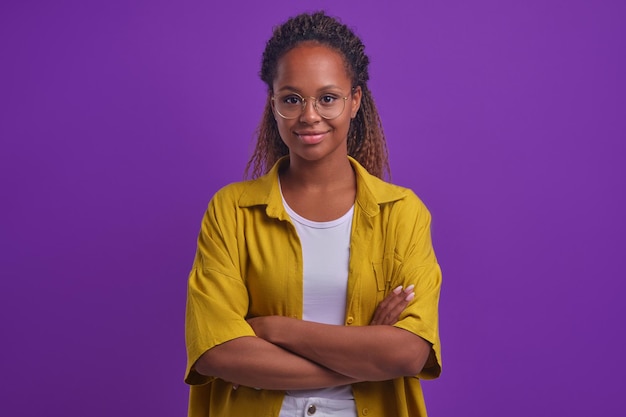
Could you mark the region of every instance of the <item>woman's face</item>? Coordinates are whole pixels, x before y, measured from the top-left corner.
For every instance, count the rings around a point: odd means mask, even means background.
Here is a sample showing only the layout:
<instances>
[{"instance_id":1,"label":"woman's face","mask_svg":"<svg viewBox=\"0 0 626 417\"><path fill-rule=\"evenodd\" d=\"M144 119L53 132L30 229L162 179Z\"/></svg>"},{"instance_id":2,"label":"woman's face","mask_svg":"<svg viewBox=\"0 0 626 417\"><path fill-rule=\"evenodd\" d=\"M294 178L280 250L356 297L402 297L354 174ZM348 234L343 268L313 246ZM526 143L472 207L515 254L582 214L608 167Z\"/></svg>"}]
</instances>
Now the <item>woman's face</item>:
<instances>
[{"instance_id":1,"label":"woman's face","mask_svg":"<svg viewBox=\"0 0 626 417\"><path fill-rule=\"evenodd\" d=\"M281 138L289 149L291 160L319 161L323 159L345 158L347 154L347 137L351 119L355 117L360 106L361 94L360 86L352 92L352 85L342 55L327 46L315 43L304 43L289 51L278 61L276 78L273 83L273 111ZM324 119L315 109L314 100L345 102L345 107L340 115L331 119ZM306 105L300 114L291 119L284 119L277 111L277 100L296 104L302 96L306 101ZM324 103L318 103L318 107L322 107Z\"/></svg>"}]
</instances>

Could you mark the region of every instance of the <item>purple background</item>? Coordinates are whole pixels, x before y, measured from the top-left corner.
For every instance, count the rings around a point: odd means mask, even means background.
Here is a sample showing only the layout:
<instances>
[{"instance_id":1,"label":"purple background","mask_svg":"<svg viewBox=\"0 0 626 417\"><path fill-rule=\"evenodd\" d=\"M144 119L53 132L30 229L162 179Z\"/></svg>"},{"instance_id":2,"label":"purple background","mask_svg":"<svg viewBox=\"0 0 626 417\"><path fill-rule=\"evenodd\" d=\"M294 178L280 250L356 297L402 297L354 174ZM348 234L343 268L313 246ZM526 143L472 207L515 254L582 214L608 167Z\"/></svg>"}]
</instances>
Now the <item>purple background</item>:
<instances>
[{"instance_id":1,"label":"purple background","mask_svg":"<svg viewBox=\"0 0 626 417\"><path fill-rule=\"evenodd\" d=\"M184 324L185 288L201 217L211 195L224 184L241 179L266 92L257 76L262 49L272 27L297 12L324 8L360 33L371 59L371 84L389 141L394 182L413 188L433 212L433 237L445 278L440 306L444 369L441 379L424 383L431 416L614 416L622 414L626 347L624 299L625 259L626 5L623 1L273 1L269 2L143 1L3 1L0 7L0 171L1 177L0 416L183 416L186 411Z\"/></svg>"}]
</instances>

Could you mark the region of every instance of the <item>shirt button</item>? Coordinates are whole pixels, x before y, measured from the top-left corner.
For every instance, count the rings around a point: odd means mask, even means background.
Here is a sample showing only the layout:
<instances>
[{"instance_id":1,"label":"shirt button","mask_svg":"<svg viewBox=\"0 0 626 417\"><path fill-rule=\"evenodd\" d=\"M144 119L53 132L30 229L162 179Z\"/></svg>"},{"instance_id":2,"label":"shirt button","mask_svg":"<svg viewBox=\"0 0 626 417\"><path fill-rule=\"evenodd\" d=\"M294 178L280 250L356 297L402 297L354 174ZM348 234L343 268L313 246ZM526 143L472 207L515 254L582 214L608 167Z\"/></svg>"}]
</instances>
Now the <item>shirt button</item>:
<instances>
[{"instance_id":1,"label":"shirt button","mask_svg":"<svg viewBox=\"0 0 626 417\"><path fill-rule=\"evenodd\" d=\"M368 408L364 408L362 411L363 416L364 415L368 415L369 413L369 412Z\"/></svg>"},{"instance_id":2,"label":"shirt button","mask_svg":"<svg viewBox=\"0 0 626 417\"><path fill-rule=\"evenodd\" d=\"M354 322L354 318L350 316L350 317L347 318L347 324L352 324Z\"/></svg>"},{"instance_id":3,"label":"shirt button","mask_svg":"<svg viewBox=\"0 0 626 417\"><path fill-rule=\"evenodd\" d=\"M310 404L307 410L307 415L314 415L316 411L316 408L314 404Z\"/></svg>"}]
</instances>

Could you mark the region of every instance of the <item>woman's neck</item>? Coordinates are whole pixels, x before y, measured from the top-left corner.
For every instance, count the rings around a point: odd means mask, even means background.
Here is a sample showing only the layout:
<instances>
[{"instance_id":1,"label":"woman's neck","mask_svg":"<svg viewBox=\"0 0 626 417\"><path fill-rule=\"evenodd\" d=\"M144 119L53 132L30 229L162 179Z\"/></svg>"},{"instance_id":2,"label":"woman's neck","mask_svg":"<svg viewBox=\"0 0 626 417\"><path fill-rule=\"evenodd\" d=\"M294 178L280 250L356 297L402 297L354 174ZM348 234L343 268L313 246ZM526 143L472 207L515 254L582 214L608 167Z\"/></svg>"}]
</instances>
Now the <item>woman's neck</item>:
<instances>
[{"instance_id":1,"label":"woman's neck","mask_svg":"<svg viewBox=\"0 0 626 417\"><path fill-rule=\"evenodd\" d=\"M338 218L347 212L354 203L356 196L356 175L347 157L342 163L330 164L320 162L301 164L290 161L290 165L280 174L280 183L283 196L290 208L303 217L315 221L330 221Z\"/></svg>"},{"instance_id":2,"label":"woman's neck","mask_svg":"<svg viewBox=\"0 0 626 417\"><path fill-rule=\"evenodd\" d=\"M344 188L348 184L355 184L355 175L353 169L347 155L345 158L333 161L326 160L320 161L309 161L298 159L290 159L289 164L281 174L281 182L290 188L294 189L298 188L302 189L317 190L331 190L335 188Z\"/></svg>"}]
</instances>

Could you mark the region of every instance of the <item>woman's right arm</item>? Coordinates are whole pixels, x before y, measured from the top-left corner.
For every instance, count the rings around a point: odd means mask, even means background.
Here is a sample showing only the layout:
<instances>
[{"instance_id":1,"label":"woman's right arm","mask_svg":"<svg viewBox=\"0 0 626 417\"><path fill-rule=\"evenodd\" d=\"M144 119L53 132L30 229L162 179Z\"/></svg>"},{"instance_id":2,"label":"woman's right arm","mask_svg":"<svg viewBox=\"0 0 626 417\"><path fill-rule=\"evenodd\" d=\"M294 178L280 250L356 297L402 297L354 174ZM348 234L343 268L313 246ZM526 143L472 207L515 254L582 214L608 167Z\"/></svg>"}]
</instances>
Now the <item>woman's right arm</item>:
<instances>
[{"instance_id":1,"label":"woman's right arm","mask_svg":"<svg viewBox=\"0 0 626 417\"><path fill-rule=\"evenodd\" d=\"M287 351L260 338L247 336L234 339L212 348L199 357L194 367L197 373L217 377L237 385L274 390L286 390L313 389L350 384L358 381L330 370L308 360Z\"/></svg>"},{"instance_id":2,"label":"woman's right arm","mask_svg":"<svg viewBox=\"0 0 626 417\"><path fill-rule=\"evenodd\" d=\"M203 354L196 363L194 368L199 374L215 376L234 384L265 389L283 390L314 389L355 383L359 381L328 369L260 338L247 336L234 339L214 347ZM397 321L400 314L408 304L412 297L407 299L407 295L411 294L412 288L407 288L405 292L398 288L382 301L378 307L370 325L392 325Z\"/></svg>"},{"instance_id":3,"label":"woman's right arm","mask_svg":"<svg viewBox=\"0 0 626 417\"><path fill-rule=\"evenodd\" d=\"M201 375L217 377L230 382L235 386L239 385L263 389L282 390L315 389L356 383L360 381L333 371L307 359L292 353L259 337L245 336L225 342L210 349L200 356L192 368ZM392 325L397 321L399 315L409 302L406 297L410 290L405 293L399 291L390 294L378 307L371 324L376 325Z\"/></svg>"}]
</instances>

